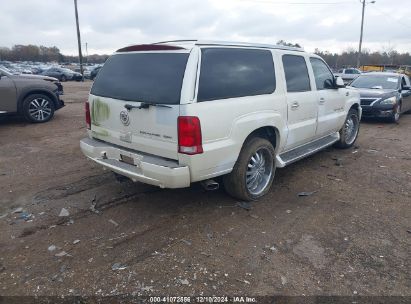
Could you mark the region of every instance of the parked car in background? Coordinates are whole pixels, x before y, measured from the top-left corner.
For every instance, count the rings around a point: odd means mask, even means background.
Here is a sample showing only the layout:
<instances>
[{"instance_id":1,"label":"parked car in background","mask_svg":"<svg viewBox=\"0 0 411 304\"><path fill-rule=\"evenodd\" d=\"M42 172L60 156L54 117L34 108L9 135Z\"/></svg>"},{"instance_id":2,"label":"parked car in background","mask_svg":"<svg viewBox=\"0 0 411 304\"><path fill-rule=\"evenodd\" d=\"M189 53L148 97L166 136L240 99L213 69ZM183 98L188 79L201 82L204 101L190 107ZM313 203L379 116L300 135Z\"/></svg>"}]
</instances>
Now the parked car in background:
<instances>
[{"instance_id":1,"label":"parked car in background","mask_svg":"<svg viewBox=\"0 0 411 304\"><path fill-rule=\"evenodd\" d=\"M201 181L205 188L210 190L218 188L219 183L212 178L221 177L226 191L235 198L248 201L260 198L270 190L274 177L276 167L283 167L331 145L346 149L353 145L358 135L361 112L359 93L345 87L341 78L335 78L328 66L319 56L306 53L301 49L275 45L202 41L175 41L146 45L137 45L120 49L106 61L94 83L85 106L88 135L80 144L83 153L97 163L119 174L132 179L164 188L177 188L188 187L192 183Z\"/></svg>"},{"instance_id":2,"label":"parked car in background","mask_svg":"<svg viewBox=\"0 0 411 304\"><path fill-rule=\"evenodd\" d=\"M1 65L0 64L0 69L10 74L15 75L19 75L21 74L13 70L8 68L8 67Z\"/></svg>"},{"instance_id":3,"label":"parked car in background","mask_svg":"<svg viewBox=\"0 0 411 304\"><path fill-rule=\"evenodd\" d=\"M93 67L84 67L83 72L84 78L89 79L90 79L90 75L92 68Z\"/></svg>"},{"instance_id":4,"label":"parked car in background","mask_svg":"<svg viewBox=\"0 0 411 304\"><path fill-rule=\"evenodd\" d=\"M88 77L92 80L94 80L97 75L99 72L102 66L99 66L95 67L95 68L91 70L90 75L90 77Z\"/></svg>"},{"instance_id":5,"label":"parked car in background","mask_svg":"<svg viewBox=\"0 0 411 304\"><path fill-rule=\"evenodd\" d=\"M3 69L0 69L0 114L13 114L17 113L25 117L26 120L30 122L39 123L48 121L54 116L54 112L64 106L64 102L59 98L63 93L63 88L61 84L57 79L46 76L32 75L14 75Z\"/></svg>"},{"instance_id":6,"label":"parked car in background","mask_svg":"<svg viewBox=\"0 0 411 304\"><path fill-rule=\"evenodd\" d=\"M83 76L79 73L78 73L66 68L54 67L52 67L42 72L41 75L57 78L59 80L63 82L69 80L74 80L79 81L83 80Z\"/></svg>"},{"instance_id":7,"label":"parked car in background","mask_svg":"<svg viewBox=\"0 0 411 304\"><path fill-rule=\"evenodd\" d=\"M340 77L342 78L345 84L349 83L363 73L358 69L354 68L345 68L347 69L342 69L338 70L338 73L335 73L335 76Z\"/></svg>"},{"instance_id":8,"label":"parked car in background","mask_svg":"<svg viewBox=\"0 0 411 304\"><path fill-rule=\"evenodd\" d=\"M363 110L363 117L374 117L387 118L393 122L398 122L401 114L408 111L411 111L411 85L409 77L404 74L381 72L372 72L363 74L350 83L350 87L359 91L361 98L361 106Z\"/></svg>"}]
</instances>

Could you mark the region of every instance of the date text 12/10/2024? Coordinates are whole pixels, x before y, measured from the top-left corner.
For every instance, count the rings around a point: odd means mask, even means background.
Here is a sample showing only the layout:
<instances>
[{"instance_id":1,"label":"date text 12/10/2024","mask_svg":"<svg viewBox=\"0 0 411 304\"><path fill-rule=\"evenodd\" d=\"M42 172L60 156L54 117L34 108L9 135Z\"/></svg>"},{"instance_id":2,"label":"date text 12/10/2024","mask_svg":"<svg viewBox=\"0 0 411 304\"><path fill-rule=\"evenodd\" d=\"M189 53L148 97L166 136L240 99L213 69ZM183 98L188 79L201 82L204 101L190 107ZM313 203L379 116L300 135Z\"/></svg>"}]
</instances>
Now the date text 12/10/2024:
<instances>
[{"instance_id":1,"label":"date text 12/10/2024","mask_svg":"<svg viewBox=\"0 0 411 304\"><path fill-rule=\"evenodd\" d=\"M239 296L231 296L233 297L223 296L220 297L216 296L192 296L194 297L186 296L170 296L160 297L162 296L156 297L149 297L149 303L256 303L257 301L255 297Z\"/></svg>"}]
</instances>

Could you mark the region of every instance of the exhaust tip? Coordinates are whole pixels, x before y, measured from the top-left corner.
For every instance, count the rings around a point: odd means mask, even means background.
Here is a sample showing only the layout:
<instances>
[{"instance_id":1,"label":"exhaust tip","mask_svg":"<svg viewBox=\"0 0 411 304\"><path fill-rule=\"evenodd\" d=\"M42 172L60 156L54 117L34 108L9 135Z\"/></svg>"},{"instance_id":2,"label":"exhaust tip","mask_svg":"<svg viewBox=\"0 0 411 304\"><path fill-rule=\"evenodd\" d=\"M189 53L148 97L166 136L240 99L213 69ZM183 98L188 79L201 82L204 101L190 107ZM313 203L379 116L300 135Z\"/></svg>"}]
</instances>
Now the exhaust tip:
<instances>
[{"instance_id":1,"label":"exhaust tip","mask_svg":"<svg viewBox=\"0 0 411 304\"><path fill-rule=\"evenodd\" d=\"M218 190L219 188L219 183L211 179L203 181L202 180L201 184L205 190L210 191Z\"/></svg>"}]
</instances>

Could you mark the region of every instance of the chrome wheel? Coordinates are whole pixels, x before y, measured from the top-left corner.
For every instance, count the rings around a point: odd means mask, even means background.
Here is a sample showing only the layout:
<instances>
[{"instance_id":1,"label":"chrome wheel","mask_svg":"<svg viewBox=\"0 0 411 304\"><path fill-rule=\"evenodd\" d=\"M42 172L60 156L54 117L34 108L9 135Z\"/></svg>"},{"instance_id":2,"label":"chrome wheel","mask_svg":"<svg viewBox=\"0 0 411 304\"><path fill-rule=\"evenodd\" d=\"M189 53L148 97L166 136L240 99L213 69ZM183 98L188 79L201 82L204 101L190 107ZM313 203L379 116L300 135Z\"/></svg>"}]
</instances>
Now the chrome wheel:
<instances>
[{"instance_id":1,"label":"chrome wheel","mask_svg":"<svg viewBox=\"0 0 411 304\"><path fill-rule=\"evenodd\" d=\"M29 106L28 111L30 116L36 121L44 121L48 119L51 115L52 114L52 110L51 105L49 100L42 98L34 98L29 104Z\"/></svg>"},{"instance_id":2,"label":"chrome wheel","mask_svg":"<svg viewBox=\"0 0 411 304\"><path fill-rule=\"evenodd\" d=\"M262 193L267 187L270 183L273 172L273 158L270 152L267 148L260 148L252 155L248 162L246 173L246 186L248 191L253 195L258 195Z\"/></svg>"},{"instance_id":3,"label":"chrome wheel","mask_svg":"<svg viewBox=\"0 0 411 304\"><path fill-rule=\"evenodd\" d=\"M359 122L357 118L356 120L356 115L351 114L347 119L345 123L344 130L345 138L345 142L347 145L351 145L355 140L357 136L359 128Z\"/></svg>"}]
</instances>

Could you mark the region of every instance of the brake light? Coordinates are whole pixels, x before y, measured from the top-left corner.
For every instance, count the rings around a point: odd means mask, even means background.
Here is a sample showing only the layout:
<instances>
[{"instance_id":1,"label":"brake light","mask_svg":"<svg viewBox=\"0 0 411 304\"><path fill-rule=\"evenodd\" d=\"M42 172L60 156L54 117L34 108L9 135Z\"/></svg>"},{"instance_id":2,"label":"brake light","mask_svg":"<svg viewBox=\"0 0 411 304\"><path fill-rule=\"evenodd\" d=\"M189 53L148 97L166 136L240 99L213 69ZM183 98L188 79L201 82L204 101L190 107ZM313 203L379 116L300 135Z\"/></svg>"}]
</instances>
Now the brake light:
<instances>
[{"instance_id":1,"label":"brake light","mask_svg":"<svg viewBox=\"0 0 411 304\"><path fill-rule=\"evenodd\" d=\"M178 152L181 153L191 155L199 154L203 153L202 141L201 128L200 121L198 117L190 116L178 116Z\"/></svg>"},{"instance_id":2,"label":"brake light","mask_svg":"<svg viewBox=\"0 0 411 304\"><path fill-rule=\"evenodd\" d=\"M91 129L91 122L90 109L89 102L86 101L85 104L85 111L86 123L87 129Z\"/></svg>"}]
</instances>

